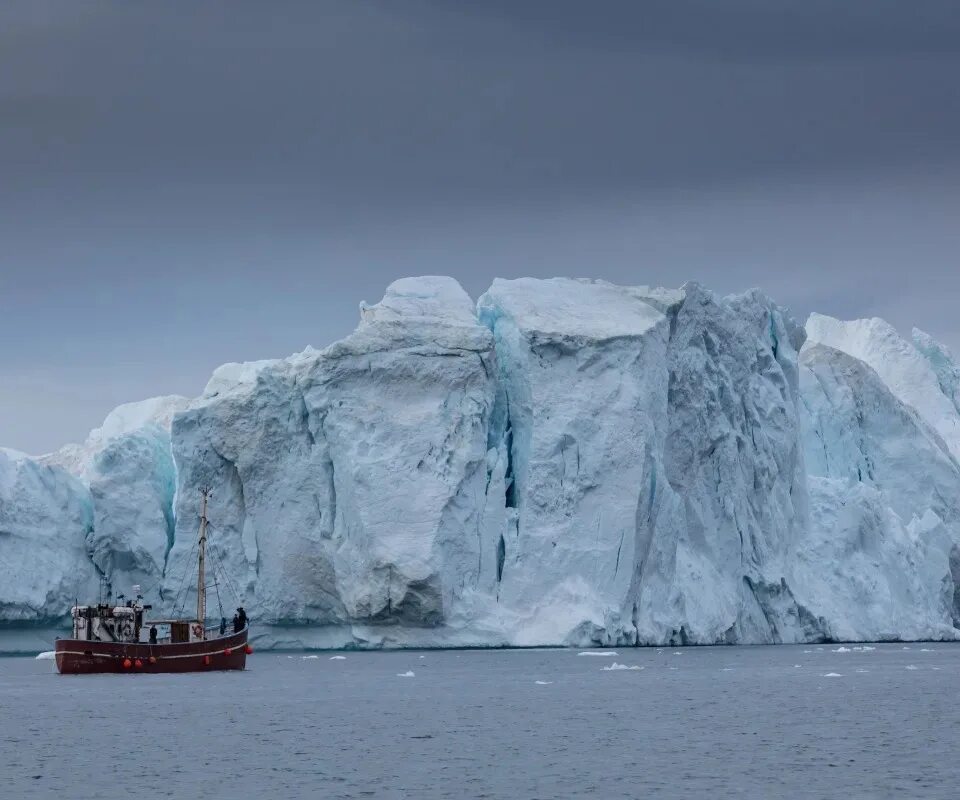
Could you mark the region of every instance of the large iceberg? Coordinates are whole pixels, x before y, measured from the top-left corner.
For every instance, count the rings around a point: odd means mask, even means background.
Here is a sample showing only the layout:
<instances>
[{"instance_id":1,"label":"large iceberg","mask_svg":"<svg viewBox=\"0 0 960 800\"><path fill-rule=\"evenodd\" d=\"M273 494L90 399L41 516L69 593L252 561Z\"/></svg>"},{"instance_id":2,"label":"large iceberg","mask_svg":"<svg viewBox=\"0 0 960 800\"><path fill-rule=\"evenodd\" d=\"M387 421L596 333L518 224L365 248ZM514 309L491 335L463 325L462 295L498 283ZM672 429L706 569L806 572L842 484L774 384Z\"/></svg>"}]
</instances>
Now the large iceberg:
<instances>
[{"instance_id":1,"label":"large iceberg","mask_svg":"<svg viewBox=\"0 0 960 800\"><path fill-rule=\"evenodd\" d=\"M676 290L618 286L591 280L497 280L475 305L450 277L397 280L377 305L361 304L359 328L341 342L281 359L220 366L198 399L160 398L119 408L84 442L37 461L6 453L0 466L0 620L50 620L102 574L120 591L139 582L166 614L193 607L199 488L211 489L207 607L214 618L242 604L252 613L261 646L612 645L955 638L960 634L960 372L947 349L919 330L907 341L880 320L842 322L814 314L804 328L758 290L722 299L695 283ZM21 569L53 556L45 571Z\"/></svg>"}]
</instances>

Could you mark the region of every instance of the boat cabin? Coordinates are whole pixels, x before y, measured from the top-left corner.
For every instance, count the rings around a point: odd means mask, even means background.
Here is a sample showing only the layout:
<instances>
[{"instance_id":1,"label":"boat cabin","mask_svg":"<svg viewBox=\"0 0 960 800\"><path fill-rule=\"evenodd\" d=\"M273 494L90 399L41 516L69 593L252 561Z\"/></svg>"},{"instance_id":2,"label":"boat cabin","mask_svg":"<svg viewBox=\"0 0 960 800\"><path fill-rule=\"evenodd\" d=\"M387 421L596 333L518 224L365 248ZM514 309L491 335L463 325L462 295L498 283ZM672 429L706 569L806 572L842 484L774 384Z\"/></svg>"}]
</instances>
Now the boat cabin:
<instances>
[{"instance_id":1,"label":"boat cabin","mask_svg":"<svg viewBox=\"0 0 960 800\"><path fill-rule=\"evenodd\" d=\"M112 642L137 642L140 638L140 633L143 623L143 606L113 606L105 604L90 606L76 606L71 609L73 620L73 638L81 640Z\"/></svg>"},{"instance_id":2,"label":"boat cabin","mask_svg":"<svg viewBox=\"0 0 960 800\"><path fill-rule=\"evenodd\" d=\"M106 604L87 606L76 606L71 609L73 620L73 639L91 641L131 643L143 642L148 640L149 629L154 626L169 627L169 635L161 637L158 642L181 643L203 641L208 638L205 634L204 626L195 620L144 620L144 610L151 608L138 602L124 606L113 606Z\"/></svg>"}]
</instances>

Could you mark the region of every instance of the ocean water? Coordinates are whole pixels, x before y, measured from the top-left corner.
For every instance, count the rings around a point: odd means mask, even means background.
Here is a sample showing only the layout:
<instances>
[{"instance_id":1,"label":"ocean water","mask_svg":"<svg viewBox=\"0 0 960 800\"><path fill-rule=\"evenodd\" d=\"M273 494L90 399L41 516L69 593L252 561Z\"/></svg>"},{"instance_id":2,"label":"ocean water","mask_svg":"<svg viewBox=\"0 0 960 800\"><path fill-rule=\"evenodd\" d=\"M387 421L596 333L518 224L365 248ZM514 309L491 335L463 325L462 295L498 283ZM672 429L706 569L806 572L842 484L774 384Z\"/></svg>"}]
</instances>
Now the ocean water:
<instances>
[{"instance_id":1,"label":"ocean water","mask_svg":"<svg viewBox=\"0 0 960 800\"><path fill-rule=\"evenodd\" d=\"M857 651L850 645L615 650L618 655L582 655L575 650L258 653L250 658L247 672L168 676L57 676L51 661L0 658L0 796L7 798L404 798L723 798L957 798L960 791L960 645L897 645ZM614 664L643 669L609 669Z\"/></svg>"}]
</instances>

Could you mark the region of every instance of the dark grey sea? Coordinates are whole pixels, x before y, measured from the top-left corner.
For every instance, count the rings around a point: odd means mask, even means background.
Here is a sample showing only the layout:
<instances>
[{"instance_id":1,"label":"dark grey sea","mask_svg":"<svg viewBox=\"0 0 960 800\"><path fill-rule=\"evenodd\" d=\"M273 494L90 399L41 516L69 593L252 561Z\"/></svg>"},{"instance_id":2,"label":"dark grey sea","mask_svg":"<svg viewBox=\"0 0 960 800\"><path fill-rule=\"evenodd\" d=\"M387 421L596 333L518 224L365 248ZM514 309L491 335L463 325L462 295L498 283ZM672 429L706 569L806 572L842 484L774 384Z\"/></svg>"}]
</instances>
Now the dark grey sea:
<instances>
[{"instance_id":1,"label":"dark grey sea","mask_svg":"<svg viewBox=\"0 0 960 800\"><path fill-rule=\"evenodd\" d=\"M960 798L960 645L897 644L858 649L851 645L637 649L603 651L547 650L259 653L250 658L247 672L188 675L57 676L52 661L0 658L0 796L7 798L257 798L401 798L408 800L487 798Z\"/></svg>"}]
</instances>

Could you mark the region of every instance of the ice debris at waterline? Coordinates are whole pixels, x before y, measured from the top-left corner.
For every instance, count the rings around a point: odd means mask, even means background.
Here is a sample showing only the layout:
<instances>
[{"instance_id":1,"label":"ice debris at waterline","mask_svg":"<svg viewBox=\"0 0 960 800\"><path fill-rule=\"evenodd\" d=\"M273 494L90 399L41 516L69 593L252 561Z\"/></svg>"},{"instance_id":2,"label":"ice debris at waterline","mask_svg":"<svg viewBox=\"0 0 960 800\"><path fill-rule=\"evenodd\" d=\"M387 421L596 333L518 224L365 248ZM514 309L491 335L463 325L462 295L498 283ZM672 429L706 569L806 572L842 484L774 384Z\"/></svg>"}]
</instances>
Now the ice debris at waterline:
<instances>
[{"instance_id":1,"label":"ice debris at waterline","mask_svg":"<svg viewBox=\"0 0 960 800\"><path fill-rule=\"evenodd\" d=\"M77 597L96 596L99 575L110 575L117 593L139 582L158 611L167 611L192 554L198 486L213 487L211 544L254 618L258 646L291 648L569 645L582 648L685 644L956 639L960 617L960 371L948 350L920 330L905 339L881 320L840 321L813 314L805 328L759 290L722 298L695 284L667 290L583 280L497 280L475 305L450 277L397 280L376 305L362 305L358 329L339 342L281 359L220 366L199 398L164 397L119 407L85 442L40 458L0 450L0 623L56 625Z\"/></svg>"},{"instance_id":2,"label":"ice debris at waterline","mask_svg":"<svg viewBox=\"0 0 960 800\"><path fill-rule=\"evenodd\" d=\"M602 667L601 670L606 671L640 670L644 669L644 667L639 665L629 665L613 662L612 664Z\"/></svg>"}]
</instances>

